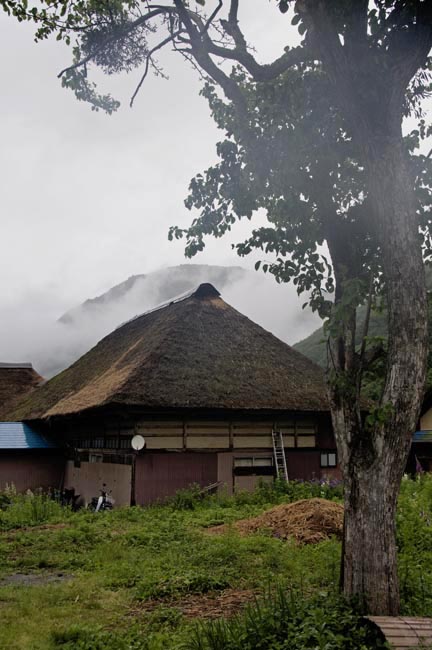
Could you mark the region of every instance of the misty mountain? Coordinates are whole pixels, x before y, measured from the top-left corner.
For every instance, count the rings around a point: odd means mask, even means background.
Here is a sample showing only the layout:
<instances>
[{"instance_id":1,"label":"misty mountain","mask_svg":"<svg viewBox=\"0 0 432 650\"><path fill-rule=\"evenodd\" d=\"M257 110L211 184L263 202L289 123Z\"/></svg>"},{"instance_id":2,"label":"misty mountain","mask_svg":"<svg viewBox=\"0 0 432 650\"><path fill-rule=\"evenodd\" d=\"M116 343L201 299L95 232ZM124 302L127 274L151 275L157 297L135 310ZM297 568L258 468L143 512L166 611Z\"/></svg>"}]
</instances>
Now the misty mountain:
<instances>
[{"instance_id":1,"label":"misty mountain","mask_svg":"<svg viewBox=\"0 0 432 650\"><path fill-rule=\"evenodd\" d=\"M90 298L79 305L64 311L65 298L53 295L48 289L25 297L8 308L3 308L0 323L0 361L11 362L31 362L36 370L48 379L70 365L95 345L98 341L127 320L174 298L196 287L202 282L210 282L219 290L224 300L236 309L287 343L292 344L318 327L320 319L307 310L301 310L304 297L299 298L293 284L277 284L272 276L235 266L211 266L192 264L183 264L150 273L132 276L99 296Z\"/></svg>"},{"instance_id":2,"label":"misty mountain","mask_svg":"<svg viewBox=\"0 0 432 650\"><path fill-rule=\"evenodd\" d=\"M236 266L228 267L192 264L184 264L145 274L132 276L101 295L89 299L64 313L56 322L38 326L25 341L26 347L16 355L20 359L30 360L43 376L49 378L67 367L85 353L107 334L127 320L174 298L196 287L203 282L210 282L219 290L225 301L284 341L291 344L303 334L312 330L318 325L319 319L309 312L301 309L303 300L298 297L293 286L277 284L273 277Z\"/></svg>"},{"instance_id":3,"label":"misty mountain","mask_svg":"<svg viewBox=\"0 0 432 650\"><path fill-rule=\"evenodd\" d=\"M131 276L125 281L113 287L101 295L87 300L80 305L68 311L59 318L59 322L70 325L77 324L90 317L94 319L102 318L104 320L109 318L109 313L113 311L113 327L118 325L117 316L120 312L125 320L165 302L191 290L203 282L210 282L221 292L228 286L236 283L245 278L248 272L240 267L232 267L184 264L159 270L152 273Z\"/></svg>"}]
</instances>

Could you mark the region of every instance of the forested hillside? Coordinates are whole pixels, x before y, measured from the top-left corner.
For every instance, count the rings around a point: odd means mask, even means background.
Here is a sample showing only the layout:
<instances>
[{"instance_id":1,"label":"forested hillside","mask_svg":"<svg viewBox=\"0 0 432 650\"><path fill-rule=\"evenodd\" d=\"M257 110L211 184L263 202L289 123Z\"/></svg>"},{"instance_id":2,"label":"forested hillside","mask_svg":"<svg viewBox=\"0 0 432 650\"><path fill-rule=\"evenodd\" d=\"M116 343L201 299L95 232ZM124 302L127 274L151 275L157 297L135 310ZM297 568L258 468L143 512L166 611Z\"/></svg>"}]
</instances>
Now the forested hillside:
<instances>
[{"instance_id":1,"label":"forested hillside","mask_svg":"<svg viewBox=\"0 0 432 650\"><path fill-rule=\"evenodd\" d=\"M320 327L309 336L293 345L292 347L323 367L326 367L327 361L327 348L324 327ZM364 386L367 397L375 398L379 396L379 390L385 364L385 352L382 357L375 362L373 367L366 372L364 378ZM387 314L385 309L371 312L368 336L372 339L379 337L383 338L384 349L387 335ZM427 388L432 388L432 274L430 268L427 269L427 279L429 294L429 354L428 365ZM358 312L357 327L358 345L360 345L360 337L366 313L366 307L361 307Z\"/></svg>"}]
</instances>

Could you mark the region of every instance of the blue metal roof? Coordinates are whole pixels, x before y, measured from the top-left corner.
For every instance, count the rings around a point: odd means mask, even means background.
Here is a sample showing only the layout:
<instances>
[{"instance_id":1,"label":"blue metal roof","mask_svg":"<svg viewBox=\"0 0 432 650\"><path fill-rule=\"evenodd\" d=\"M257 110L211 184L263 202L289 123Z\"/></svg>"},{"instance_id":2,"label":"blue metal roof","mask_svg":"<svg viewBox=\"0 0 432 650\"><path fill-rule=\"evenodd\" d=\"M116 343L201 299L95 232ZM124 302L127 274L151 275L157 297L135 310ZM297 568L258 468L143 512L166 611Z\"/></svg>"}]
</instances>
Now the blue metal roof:
<instances>
[{"instance_id":1,"label":"blue metal roof","mask_svg":"<svg viewBox=\"0 0 432 650\"><path fill-rule=\"evenodd\" d=\"M0 450L5 449L50 449L58 446L47 440L40 434L27 424L22 422L0 422Z\"/></svg>"},{"instance_id":2,"label":"blue metal roof","mask_svg":"<svg viewBox=\"0 0 432 650\"><path fill-rule=\"evenodd\" d=\"M413 438L413 442L432 442L432 431L428 430L423 430L419 431L415 431Z\"/></svg>"}]
</instances>

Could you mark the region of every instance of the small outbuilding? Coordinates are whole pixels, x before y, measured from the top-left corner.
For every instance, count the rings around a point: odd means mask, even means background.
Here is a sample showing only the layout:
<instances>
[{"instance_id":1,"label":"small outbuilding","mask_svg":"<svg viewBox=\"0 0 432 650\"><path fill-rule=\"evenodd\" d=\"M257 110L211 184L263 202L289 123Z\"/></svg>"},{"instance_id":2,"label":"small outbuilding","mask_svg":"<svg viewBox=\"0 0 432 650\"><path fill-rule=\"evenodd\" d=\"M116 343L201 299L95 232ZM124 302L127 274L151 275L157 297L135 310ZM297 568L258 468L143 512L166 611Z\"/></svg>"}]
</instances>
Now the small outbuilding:
<instances>
[{"instance_id":1,"label":"small outbuilding","mask_svg":"<svg viewBox=\"0 0 432 650\"><path fill-rule=\"evenodd\" d=\"M63 478L65 463L65 457L58 445L41 434L31 426L22 422L0 422L0 491L13 484L18 492L39 488L46 489L51 488L60 489Z\"/></svg>"},{"instance_id":2,"label":"small outbuilding","mask_svg":"<svg viewBox=\"0 0 432 650\"><path fill-rule=\"evenodd\" d=\"M105 483L111 488L117 503L146 503L164 498L193 482L204 486L217 483L229 490L254 488L258 481L273 480L276 472L273 450L272 431L282 432L289 477L299 479L338 477L339 471L322 369L223 301L218 291L211 284L202 284L198 289L129 321L107 336L74 364L33 392L13 410L13 417L30 423L63 445L68 453L64 487L73 487L88 500ZM137 434L145 439L145 448L135 453L130 442Z\"/></svg>"},{"instance_id":3,"label":"small outbuilding","mask_svg":"<svg viewBox=\"0 0 432 650\"><path fill-rule=\"evenodd\" d=\"M419 471L432 471L432 390L428 390L423 401L422 409L418 425L417 431L414 433L410 455L408 462L407 471L413 474Z\"/></svg>"}]
</instances>

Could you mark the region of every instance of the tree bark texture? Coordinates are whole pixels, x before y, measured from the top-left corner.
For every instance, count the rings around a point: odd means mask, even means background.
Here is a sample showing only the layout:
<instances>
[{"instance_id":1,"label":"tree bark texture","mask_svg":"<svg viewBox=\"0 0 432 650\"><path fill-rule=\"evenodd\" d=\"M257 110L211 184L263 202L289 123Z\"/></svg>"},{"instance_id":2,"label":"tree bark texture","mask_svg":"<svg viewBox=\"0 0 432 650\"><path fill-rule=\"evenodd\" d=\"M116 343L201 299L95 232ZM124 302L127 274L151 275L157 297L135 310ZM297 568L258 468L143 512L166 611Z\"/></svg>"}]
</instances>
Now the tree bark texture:
<instances>
[{"instance_id":1,"label":"tree bark texture","mask_svg":"<svg viewBox=\"0 0 432 650\"><path fill-rule=\"evenodd\" d=\"M399 489L420 410L426 373L428 344L427 331L427 304L424 271L418 225L414 209L412 184L401 137L394 137L383 143L374 143L373 150L367 150L370 196L374 211L375 234L380 246L388 312L388 353L385 383L376 421L367 424L361 414L359 396L354 389L358 368L352 361L353 322L347 322L339 341L333 341L333 360L343 383L330 381L329 388L333 423L345 485L345 516L341 584L346 597L361 597L369 613L377 615L397 615L399 611L399 597L395 532L395 516ZM341 347L345 354L336 353Z\"/></svg>"}]
</instances>

